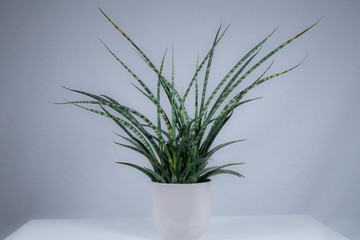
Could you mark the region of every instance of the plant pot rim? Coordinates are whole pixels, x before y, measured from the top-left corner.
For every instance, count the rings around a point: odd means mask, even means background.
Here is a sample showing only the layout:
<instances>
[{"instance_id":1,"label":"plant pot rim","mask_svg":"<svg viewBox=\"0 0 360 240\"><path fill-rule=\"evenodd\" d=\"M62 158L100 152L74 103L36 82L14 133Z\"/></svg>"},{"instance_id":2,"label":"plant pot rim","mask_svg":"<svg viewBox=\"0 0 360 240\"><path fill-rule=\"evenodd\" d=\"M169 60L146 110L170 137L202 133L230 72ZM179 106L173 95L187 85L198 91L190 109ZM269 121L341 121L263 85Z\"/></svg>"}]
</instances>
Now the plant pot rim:
<instances>
[{"instance_id":1,"label":"plant pot rim","mask_svg":"<svg viewBox=\"0 0 360 240\"><path fill-rule=\"evenodd\" d=\"M205 184L210 184L212 182L211 179L208 180L204 182L194 183L162 183L150 181L150 184L160 185L169 186L195 186Z\"/></svg>"}]
</instances>

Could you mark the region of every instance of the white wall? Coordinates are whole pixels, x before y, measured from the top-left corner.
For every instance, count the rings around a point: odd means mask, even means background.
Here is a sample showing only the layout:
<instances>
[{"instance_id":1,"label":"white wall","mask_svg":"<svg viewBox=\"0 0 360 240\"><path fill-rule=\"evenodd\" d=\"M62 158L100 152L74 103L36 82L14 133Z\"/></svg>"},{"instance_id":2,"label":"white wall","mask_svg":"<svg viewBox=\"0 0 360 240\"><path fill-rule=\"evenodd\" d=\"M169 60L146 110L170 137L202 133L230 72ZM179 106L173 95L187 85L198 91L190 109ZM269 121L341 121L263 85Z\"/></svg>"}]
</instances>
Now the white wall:
<instances>
[{"instance_id":1,"label":"white wall","mask_svg":"<svg viewBox=\"0 0 360 240\"><path fill-rule=\"evenodd\" d=\"M62 89L61 85L112 96L122 102L154 116L151 104L133 88L131 76L108 54L97 38L102 39L151 86L155 87L155 77L128 43L105 19L96 7L100 7L139 44L152 60L158 64L166 47L175 46L176 70L176 87L185 88L193 73L198 52L204 56L221 21L225 25L233 23L214 56L210 88L214 86L237 59L276 27L280 26L275 35L263 49L263 54L307 27L323 16L318 26L273 57L275 61L271 74L297 64L308 52L308 57L301 67L254 90L248 97L265 97L261 100L244 106L238 111L220 136L217 143L240 138L250 139L214 155L215 160L221 163L244 161L248 164L236 168L246 176L246 180L230 176L214 176L213 215L283 214L308 214L318 219L351 239L360 239L359 173L360 163L359 65L360 43L360 4L357 0L309 1L280 0L270 1L162 1L158 0L106 1L40 1L2 0L0 4L0 238L4 238L31 218L47 218L150 216L148 179L139 172L112 163L119 160L145 163L142 157L112 143L116 137L111 131L118 128L109 120L70 106L53 105L64 97L68 99L80 99L77 95Z\"/></svg>"}]
</instances>

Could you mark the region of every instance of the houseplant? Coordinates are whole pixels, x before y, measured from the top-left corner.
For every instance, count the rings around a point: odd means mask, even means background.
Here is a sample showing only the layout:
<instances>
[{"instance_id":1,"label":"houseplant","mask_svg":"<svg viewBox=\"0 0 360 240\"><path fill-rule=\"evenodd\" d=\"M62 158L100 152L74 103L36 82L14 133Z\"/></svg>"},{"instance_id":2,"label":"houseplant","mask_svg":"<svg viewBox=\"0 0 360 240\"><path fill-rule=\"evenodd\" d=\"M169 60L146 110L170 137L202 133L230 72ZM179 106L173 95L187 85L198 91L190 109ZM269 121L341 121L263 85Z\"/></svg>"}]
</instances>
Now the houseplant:
<instances>
[{"instance_id":1,"label":"houseplant","mask_svg":"<svg viewBox=\"0 0 360 240\"><path fill-rule=\"evenodd\" d=\"M135 151L141 154L150 162L152 169L140 166L127 162L116 162L119 164L126 165L141 171L149 177L152 183L153 203L153 215L155 224L164 238L197 239L205 229L210 217L210 177L219 174L230 174L240 177L244 177L239 172L229 169L230 166L244 164L242 163L230 163L219 166L207 166L214 153L226 146L244 140L237 140L224 143L214 147L212 146L214 141L232 115L233 111L242 105L258 98L244 100L244 96L252 89L264 82L295 69L304 61L282 72L265 76L273 63L269 64L263 73L251 84L241 90L236 90L239 84L267 60L277 52L317 24L317 22L270 52L253 64L252 63L264 44L272 35L276 29L268 35L235 64L207 98L207 89L214 51L227 30L229 26L222 31L220 25L209 51L201 61L197 61L195 73L190 82L184 94L180 94L174 87L174 56L172 47L172 75L170 81L162 74L166 55L166 50L158 68L136 44L100 9L102 13L108 20L127 40L135 49L144 61L154 71L157 83L156 92L152 91L141 79L100 40L105 47L123 67L127 70L140 86L133 85L156 106L156 122L136 110L121 104L109 96L94 94L64 87L66 89L89 97L93 100L79 101L68 101L63 104L72 104L81 108L112 119L123 131L126 135L115 133L125 142L115 142L116 144ZM185 102L193 88L195 96L194 109L194 116L190 116ZM162 91L166 96L166 101L171 105L171 114L165 111L162 104L164 100L160 98ZM201 84L198 78L200 71L205 71L205 76ZM203 215L199 217L193 215L198 209ZM191 232L194 226L198 225L199 231ZM197 192L203 192L199 197L193 190L198 188ZM86 107L83 105L96 107Z\"/></svg>"}]
</instances>

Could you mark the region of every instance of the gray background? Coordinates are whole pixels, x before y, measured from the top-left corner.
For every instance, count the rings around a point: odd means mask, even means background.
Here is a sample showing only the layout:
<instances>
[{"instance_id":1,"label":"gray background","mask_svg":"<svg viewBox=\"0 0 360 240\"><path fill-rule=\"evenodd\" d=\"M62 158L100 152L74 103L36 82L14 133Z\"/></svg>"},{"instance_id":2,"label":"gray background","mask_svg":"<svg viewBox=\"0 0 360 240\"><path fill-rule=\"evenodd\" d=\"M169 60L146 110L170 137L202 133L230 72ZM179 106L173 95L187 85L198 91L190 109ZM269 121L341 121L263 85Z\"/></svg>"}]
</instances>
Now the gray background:
<instances>
[{"instance_id":1,"label":"gray background","mask_svg":"<svg viewBox=\"0 0 360 240\"><path fill-rule=\"evenodd\" d=\"M99 94L107 94L155 118L153 106L133 88L131 76L109 55L97 38L102 39L151 86L155 88L155 77L128 43L106 20L96 7L100 7L131 36L158 66L164 50L174 44L176 67L176 88L184 89L194 71L197 53L204 56L220 23L232 25L215 53L209 89L213 88L239 58L276 27L280 26L277 32L262 50L263 54L304 29L323 16L318 26L271 58L276 60L270 73L275 73L298 63L308 53L308 57L302 66L292 72L264 84L250 93L248 97L265 97L238 110L220 135L216 143L242 138L249 140L219 151L214 157L218 164L244 160L247 164L235 168L245 175L246 180L230 176L213 177L213 215L309 214L351 239L360 239L359 173L360 139L359 77L360 31L360 2L347 0L298 1L288 0L262 1L155 1L151 0L113 1L39 1L1 0L0 5L0 238L4 238L31 218L80 218L95 217L150 216L149 180L139 172L112 163L119 160L147 164L143 157L113 144L112 140L117 138L111 131L119 129L110 120L71 106L56 105L52 103L63 101L62 97L74 100L80 97L61 88L62 85ZM165 73L169 76L170 63L167 62ZM256 72L249 81L261 72Z\"/></svg>"}]
</instances>

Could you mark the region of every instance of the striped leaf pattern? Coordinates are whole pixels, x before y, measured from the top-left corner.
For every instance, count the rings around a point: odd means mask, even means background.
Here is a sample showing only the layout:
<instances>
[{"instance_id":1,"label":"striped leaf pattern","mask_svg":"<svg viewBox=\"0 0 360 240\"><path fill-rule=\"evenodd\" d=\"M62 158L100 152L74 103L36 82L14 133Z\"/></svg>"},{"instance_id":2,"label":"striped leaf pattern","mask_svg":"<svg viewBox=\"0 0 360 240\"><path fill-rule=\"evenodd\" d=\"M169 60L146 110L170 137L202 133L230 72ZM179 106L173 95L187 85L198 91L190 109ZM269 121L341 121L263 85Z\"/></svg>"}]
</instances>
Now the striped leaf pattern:
<instances>
[{"instance_id":1,"label":"striped leaf pattern","mask_svg":"<svg viewBox=\"0 0 360 240\"><path fill-rule=\"evenodd\" d=\"M91 99L82 101L67 101L60 104L71 104L91 112L107 117L116 123L124 133L115 133L123 142L113 141L118 145L135 151L142 155L150 162L152 169L140 166L127 162L115 162L119 164L129 166L147 175L153 182L170 183L194 183L208 181L210 177L219 174L229 174L241 177L245 177L236 171L227 168L231 166L239 165L244 163L232 163L219 166L207 166L213 154L227 146L244 140L236 140L213 146L214 141L237 108L246 103L259 99L258 98L243 100L244 96L251 90L261 84L271 79L284 74L298 67L305 59L298 64L282 72L265 76L273 63L273 61L258 78L245 88L238 89L239 85L276 53L293 41L315 26L319 21L304 30L268 53L254 64L253 63L260 52L263 46L274 33L276 29L268 35L240 59L219 82L213 91L207 94L207 86L210 79L210 72L216 47L222 39L230 25L221 32L221 25L217 31L210 49L201 61L197 57L195 72L186 89L185 93L181 96L175 87L174 56L174 47L172 47L171 62L171 77L170 81L162 74L167 50L165 52L158 68L133 40L121 29L100 9L101 12L122 36L131 44L142 59L156 75L157 87L154 91L118 57L110 49L104 42L100 40L105 48L135 80L138 85L133 84L138 91L149 99L156 108L156 121L152 122L150 118L132 108L123 105L107 95L99 95L63 87L68 90L85 96ZM186 100L193 88L195 98L194 107L194 117L189 116L189 112L185 106ZM164 104L170 104L172 111L168 114L163 108ZM202 70L205 70L204 78L199 80L199 75ZM160 98L162 91L167 98Z\"/></svg>"}]
</instances>

